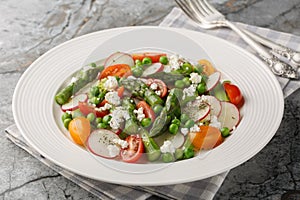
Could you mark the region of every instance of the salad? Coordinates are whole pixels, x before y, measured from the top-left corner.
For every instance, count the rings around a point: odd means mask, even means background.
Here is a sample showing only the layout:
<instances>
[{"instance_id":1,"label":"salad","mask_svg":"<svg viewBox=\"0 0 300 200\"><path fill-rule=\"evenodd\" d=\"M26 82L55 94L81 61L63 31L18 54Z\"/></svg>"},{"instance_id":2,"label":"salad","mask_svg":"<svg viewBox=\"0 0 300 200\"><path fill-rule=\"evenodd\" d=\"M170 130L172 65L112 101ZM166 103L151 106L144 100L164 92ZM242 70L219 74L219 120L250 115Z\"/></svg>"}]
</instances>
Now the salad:
<instances>
[{"instance_id":1,"label":"salad","mask_svg":"<svg viewBox=\"0 0 300 200\"><path fill-rule=\"evenodd\" d=\"M195 63L179 55L153 52L147 52L128 54L120 51L109 56L101 66L93 63L79 71L72 79L70 83L56 94L55 99L56 103L61 106L62 114L61 120L74 142L96 155L106 158L119 160L130 163L165 162L172 162L192 158L202 151L211 150L224 142L227 137L231 135L240 121L240 110L244 101L243 96L239 88L228 80L221 80L222 74L214 68L208 60L200 60Z\"/></svg>"}]
</instances>

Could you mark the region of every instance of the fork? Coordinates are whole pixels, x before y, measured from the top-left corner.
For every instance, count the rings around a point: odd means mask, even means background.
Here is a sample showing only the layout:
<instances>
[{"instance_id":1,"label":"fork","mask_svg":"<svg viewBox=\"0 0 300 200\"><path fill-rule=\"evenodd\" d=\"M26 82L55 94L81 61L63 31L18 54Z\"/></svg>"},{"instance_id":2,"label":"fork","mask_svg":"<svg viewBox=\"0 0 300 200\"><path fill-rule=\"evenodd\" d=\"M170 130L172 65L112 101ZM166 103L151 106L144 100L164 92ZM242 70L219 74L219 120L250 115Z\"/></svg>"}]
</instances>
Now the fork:
<instances>
[{"instance_id":1,"label":"fork","mask_svg":"<svg viewBox=\"0 0 300 200\"><path fill-rule=\"evenodd\" d=\"M252 39L244 32L237 27L231 22L227 20L224 15L219 12L205 0L175 0L175 1L187 16L197 23L203 28L208 29L222 27L226 27L230 28L234 31L257 52L258 56L269 66L272 72L276 75L281 76L287 78L296 79L300 78L297 72L293 67L282 62L274 55L269 52L262 46Z\"/></svg>"}]
</instances>

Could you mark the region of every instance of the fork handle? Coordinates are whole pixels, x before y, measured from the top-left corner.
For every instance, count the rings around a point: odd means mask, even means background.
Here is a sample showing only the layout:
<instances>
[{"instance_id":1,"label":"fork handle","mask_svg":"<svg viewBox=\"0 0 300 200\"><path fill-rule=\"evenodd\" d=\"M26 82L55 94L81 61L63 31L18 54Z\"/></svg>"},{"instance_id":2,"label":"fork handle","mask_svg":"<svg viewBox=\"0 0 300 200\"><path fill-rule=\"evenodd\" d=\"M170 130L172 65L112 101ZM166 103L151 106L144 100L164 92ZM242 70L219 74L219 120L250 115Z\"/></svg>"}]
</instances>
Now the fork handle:
<instances>
[{"instance_id":1,"label":"fork handle","mask_svg":"<svg viewBox=\"0 0 300 200\"><path fill-rule=\"evenodd\" d=\"M246 42L256 51L259 56L271 69L274 74L277 75L288 78L297 79L298 79L298 73L291 66L286 64L282 62L276 57L274 56L269 52L261 45L256 42L247 35L235 25L229 21L226 20L225 22L227 26L237 33L242 39Z\"/></svg>"},{"instance_id":2,"label":"fork handle","mask_svg":"<svg viewBox=\"0 0 300 200\"><path fill-rule=\"evenodd\" d=\"M295 51L282 45L276 43L260 36L245 29L242 29L244 33L245 33L252 38L265 46L270 48L273 52L278 54L284 57L298 67L300 66L300 52Z\"/></svg>"}]
</instances>

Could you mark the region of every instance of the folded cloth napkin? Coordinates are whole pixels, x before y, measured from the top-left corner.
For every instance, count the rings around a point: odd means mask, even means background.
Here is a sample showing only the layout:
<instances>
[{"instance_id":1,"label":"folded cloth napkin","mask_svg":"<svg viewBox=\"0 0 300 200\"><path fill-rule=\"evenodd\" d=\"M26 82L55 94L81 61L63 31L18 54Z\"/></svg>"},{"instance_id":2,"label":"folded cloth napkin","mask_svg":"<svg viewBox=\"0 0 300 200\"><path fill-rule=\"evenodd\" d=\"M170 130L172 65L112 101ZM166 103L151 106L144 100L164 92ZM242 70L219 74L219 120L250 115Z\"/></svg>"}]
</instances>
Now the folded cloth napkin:
<instances>
[{"instance_id":1,"label":"folded cloth napkin","mask_svg":"<svg viewBox=\"0 0 300 200\"><path fill-rule=\"evenodd\" d=\"M210 178L188 183L164 186L147 187L122 185L117 185L89 179L78 175L64 169L56 165L38 153L35 149L28 145L15 124L6 129L7 137L17 145L54 170L63 176L77 184L81 187L92 193L102 199L147 199L153 195L168 199L200 199L207 200L212 199L220 187L228 172L223 173ZM233 32L227 29L219 29L206 31L198 27L195 23L190 20L178 9L174 8L168 16L163 21L159 26L184 28L203 32L223 38L236 44L250 51L252 50ZM252 31L268 37L270 39L300 51L300 37L267 29L237 23L237 25L243 28L246 28ZM290 81L287 79L277 77L283 90L285 98L300 87L300 81Z\"/></svg>"}]
</instances>

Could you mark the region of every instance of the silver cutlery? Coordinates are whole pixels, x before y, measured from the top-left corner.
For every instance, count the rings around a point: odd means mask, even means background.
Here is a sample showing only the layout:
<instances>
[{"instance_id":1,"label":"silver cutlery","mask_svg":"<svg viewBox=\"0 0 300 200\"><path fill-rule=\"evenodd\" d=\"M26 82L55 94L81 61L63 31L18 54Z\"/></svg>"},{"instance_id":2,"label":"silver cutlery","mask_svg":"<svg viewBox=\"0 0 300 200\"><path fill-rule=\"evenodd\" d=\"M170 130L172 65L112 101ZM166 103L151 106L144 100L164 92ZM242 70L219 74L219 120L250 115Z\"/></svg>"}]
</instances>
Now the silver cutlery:
<instances>
[{"instance_id":1,"label":"silver cutlery","mask_svg":"<svg viewBox=\"0 0 300 200\"><path fill-rule=\"evenodd\" d=\"M276 75L292 79L298 79L299 77L296 67L294 69L292 66L282 62L276 56L272 54L268 51L260 44L253 40L253 38L250 38L249 35L255 39L259 42L264 42L264 46L271 46L273 52L281 55L295 63L294 67L295 66L300 63L299 53L293 51L280 45L274 43L248 31L244 32L231 22L226 19L225 16L218 11L211 5L205 0L175 0L175 1L187 16L197 23L199 24L199 26L205 29L209 29L222 27L226 27L230 28L234 31L246 42L256 51L258 55L270 68L272 72Z\"/></svg>"}]
</instances>

